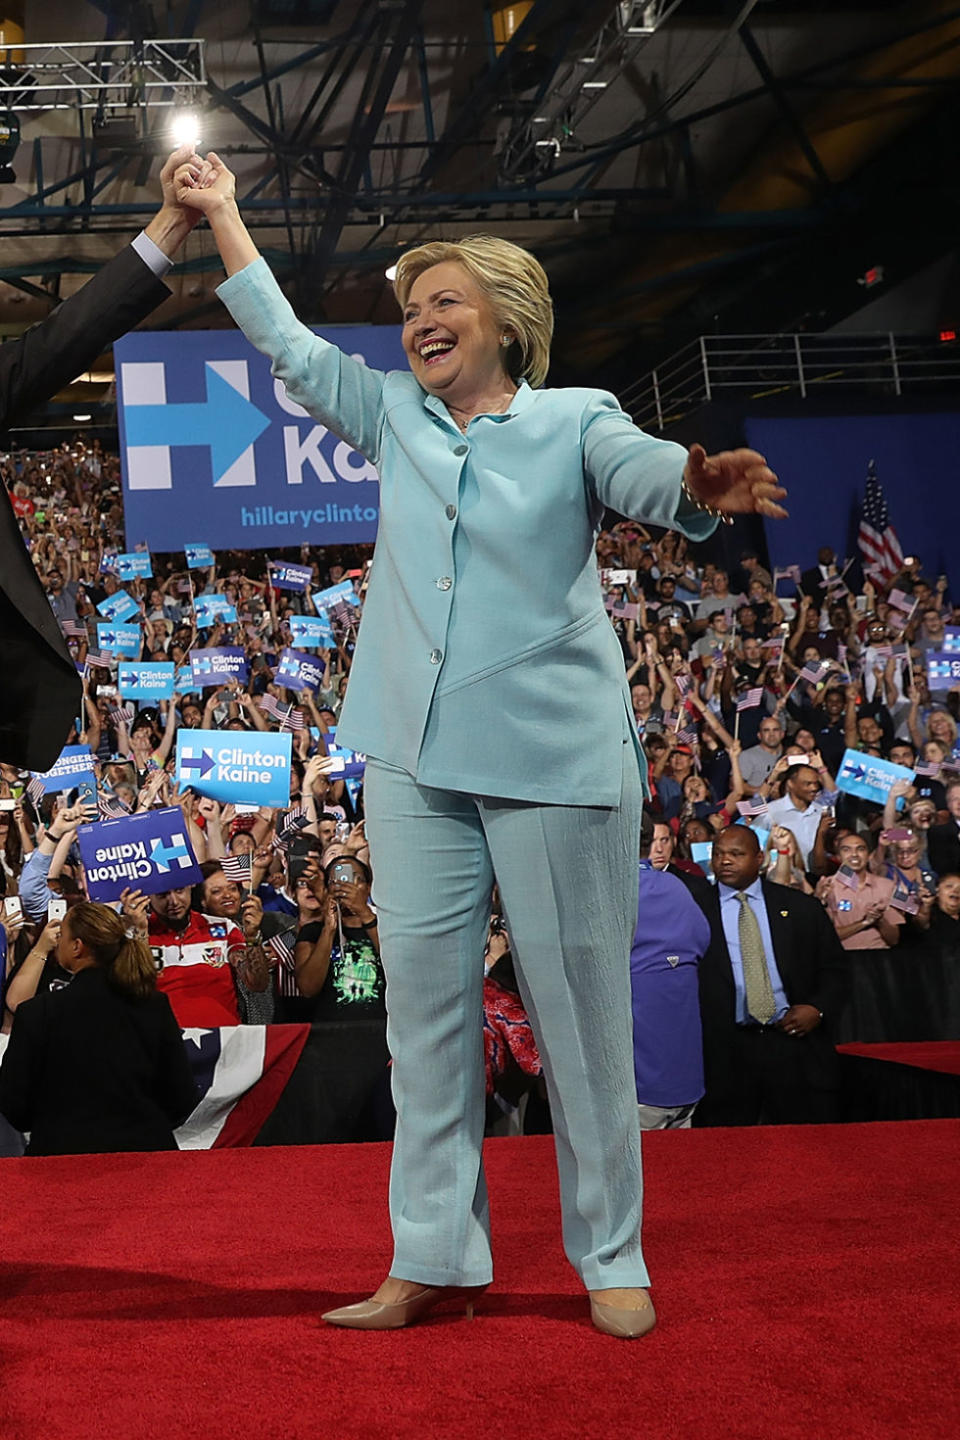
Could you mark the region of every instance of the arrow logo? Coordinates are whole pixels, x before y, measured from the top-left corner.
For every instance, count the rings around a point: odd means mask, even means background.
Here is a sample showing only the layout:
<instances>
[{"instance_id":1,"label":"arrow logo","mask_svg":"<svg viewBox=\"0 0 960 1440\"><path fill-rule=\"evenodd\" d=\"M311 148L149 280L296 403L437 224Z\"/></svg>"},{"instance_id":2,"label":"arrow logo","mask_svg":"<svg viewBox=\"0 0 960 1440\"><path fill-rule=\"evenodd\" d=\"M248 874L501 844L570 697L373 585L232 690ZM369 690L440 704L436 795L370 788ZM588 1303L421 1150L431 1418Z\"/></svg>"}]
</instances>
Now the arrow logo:
<instances>
[{"instance_id":1,"label":"arrow logo","mask_svg":"<svg viewBox=\"0 0 960 1440\"><path fill-rule=\"evenodd\" d=\"M169 846L165 845L160 839L151 839L151 859L161 870L170 870L173 861L177 861L182 868L190 866L191 861L183 835L174 835Z\"/></svg>"},{"instance_id":2,"label":"arrow logo","mask_svg":"<svg viewBox=\"0 0 960 1440\"><path fill-rule=\"evenodd\" d=\"M222 378L208 363L205 367L207 400L201 403L149 405L125 405L126 443L129 447L152 446L209 446L214 481L218 480L269 426L270 421L262 412Z\"/></svg>"},{"instance_id":3,"label":"arrow logo","mask_svg":"<svg viewBox=\"0 0 960 1440\"><path fill-rule=\"evenodd\" d=\"M198 771L201 779L213 769L215 763L211 753L204 749L199 757L184 754L181 759L180 766L181 778L189 778L184 772Z\"/></svg>"}]
</instances>

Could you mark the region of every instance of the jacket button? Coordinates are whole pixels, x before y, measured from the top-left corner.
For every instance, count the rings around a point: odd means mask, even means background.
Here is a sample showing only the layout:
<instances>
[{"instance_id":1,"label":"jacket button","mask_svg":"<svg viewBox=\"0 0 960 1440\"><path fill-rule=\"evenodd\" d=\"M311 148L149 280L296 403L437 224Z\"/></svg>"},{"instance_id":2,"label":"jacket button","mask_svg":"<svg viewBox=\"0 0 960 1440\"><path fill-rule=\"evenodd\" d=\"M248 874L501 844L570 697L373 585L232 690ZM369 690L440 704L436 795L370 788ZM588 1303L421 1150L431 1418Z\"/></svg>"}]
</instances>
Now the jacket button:
<instances>
[{"instance_id":1,"label":"jacket button","mask_svg":"<svg viewBox=\"0 0 960 1440\"><path fill-rule=\"evenodd\" d=\"M451 504L445 507L445 515L451 521L455 519L457 515L457 507Z\"/></svg>"},{"instance_id":2,"label":"jacket button","mask_svg":"<svg viewBox=\"0 0 960 1440\"><path fill-rule=\"evenodd\" d=\"M440 664L443 658L443 652L439 649L433 649L430 654L430 662L436 665Z\"/></svg>"},{"instance_id":3,"label":"jacket button","mask_svg":"<svg viewBox=\"0 0 960 1440\"><path fill-rule=\"evenodd\" d=\"M457 457L464 457L468 452L468 446L465 444L460 444L453 449L453 455Z\"/></svg>"},{"instance_id":4,"label":"jacket button","mask_svg":"<svg viewBox=\"0 0 960 1440\"><path fill-rule=\"evenodd\" d=\"M451 577L443 576L436 581L437 588L442 591L449 591L453 584Z\"/></svg>"}]
</instances>

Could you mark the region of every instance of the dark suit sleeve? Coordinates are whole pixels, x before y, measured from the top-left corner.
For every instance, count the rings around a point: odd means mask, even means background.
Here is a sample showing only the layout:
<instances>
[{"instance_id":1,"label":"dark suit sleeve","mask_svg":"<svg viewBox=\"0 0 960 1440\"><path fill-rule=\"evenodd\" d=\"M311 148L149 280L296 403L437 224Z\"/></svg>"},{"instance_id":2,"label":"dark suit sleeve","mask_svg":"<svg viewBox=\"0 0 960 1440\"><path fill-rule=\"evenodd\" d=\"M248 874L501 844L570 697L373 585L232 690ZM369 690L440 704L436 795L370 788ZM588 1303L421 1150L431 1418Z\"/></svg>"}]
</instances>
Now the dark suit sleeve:
<instances>
[{"instance_id":1,"label":"dark suit sleeve","mask_svg":"<svg viewBox=\"0 0 960 1440\"><path fill-rule=\"evenodd\" d=\"M952 820L947 824L931 826L927 836L928 855L931 867L939 877L960 871L960 833Z\"/></svg>"},{"instance_id":2,"label":"dark suit sleeve","mask_svg":"<svg viewBox=\"0 0 960 1440\"><path fill-rule=\"evenodd\" d=\"M47 399L87 368L106 346L140 322L170 294L168 287L159 280L132 247L126 247L80 289L17 340L0 346L0 428L7 428L37 404Z\"/></svg>"},{"instance_id":3,"label":"dark suit sleeve","mask_svg":"<svg viewBox=\"0 0 960 1440\"><path fill-rule=\"evenodd\" d=\"M184 1050L183 1039L166 995L158 993L156 997L156 1021L160 1034L157 1059L155 1098L174 1128L183 1123L198 1103L198 1094L192 1072Z\"/></svg>"},{"instance_id":4,"label":"dark suit sleeve","mask_svg":"<svg viewBox=\"0 0 960 1440\"><path fill-rule=\"evenodd\" d=\"M43 1061L45 1025L43 996L31 1000L25 1001L17 1008L7 1048L0 1064L0 1111L15 1129L22 1132L31 1129Z\"/></svg>"}]
</instances>

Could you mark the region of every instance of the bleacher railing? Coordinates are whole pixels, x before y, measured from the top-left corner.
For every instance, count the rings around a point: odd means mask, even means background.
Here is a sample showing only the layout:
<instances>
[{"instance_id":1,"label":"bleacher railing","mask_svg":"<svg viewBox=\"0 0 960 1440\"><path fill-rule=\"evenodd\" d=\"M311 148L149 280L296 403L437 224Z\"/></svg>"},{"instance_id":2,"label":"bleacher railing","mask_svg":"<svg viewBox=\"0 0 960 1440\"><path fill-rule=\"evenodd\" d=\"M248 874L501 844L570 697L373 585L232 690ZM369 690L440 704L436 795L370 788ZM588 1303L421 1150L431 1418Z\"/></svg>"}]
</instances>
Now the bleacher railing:
<instances>
[{"instance_id":1,"label":"bleacher railing","mask_svg":"<svg viewBox=\"0 0 960 1440\"><path fill-rule=\"evenodd\" d=\"M800 334L700 336L621 393L621 404L640 427L651 430L663 430L703 403L718 399L759 400L795 395L805 399L824 392L833 397L845 390L898 396L940 390L960 382L960 340L889 333L852 334Z\"/></svg>"}]
</instances>

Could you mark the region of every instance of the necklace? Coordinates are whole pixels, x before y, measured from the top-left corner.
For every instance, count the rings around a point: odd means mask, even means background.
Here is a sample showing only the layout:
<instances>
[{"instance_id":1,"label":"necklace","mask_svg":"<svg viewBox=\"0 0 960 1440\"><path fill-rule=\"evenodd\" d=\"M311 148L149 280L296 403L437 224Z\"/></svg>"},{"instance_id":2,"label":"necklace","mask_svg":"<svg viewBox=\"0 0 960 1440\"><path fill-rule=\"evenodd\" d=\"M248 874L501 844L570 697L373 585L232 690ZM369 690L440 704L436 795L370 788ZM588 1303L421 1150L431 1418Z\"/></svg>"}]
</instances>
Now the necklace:
<instances>
[{"instance_id":1,"label":"necklace","mask_svg":"<svg viewBox=\"0 0 960 1440\"><path fill-rule=\"evenodd\" d=\"M477 412L477 414L501 414L506 412L509 408L514 396L512 395L506 398L506 404L502 400L495 408L491 407L483 411ZM476 417L471 414L462 419L455 415L450 410L448 405L448 410L460 432L465 434L471 419Z\"/></svg>"}]
</instances>

